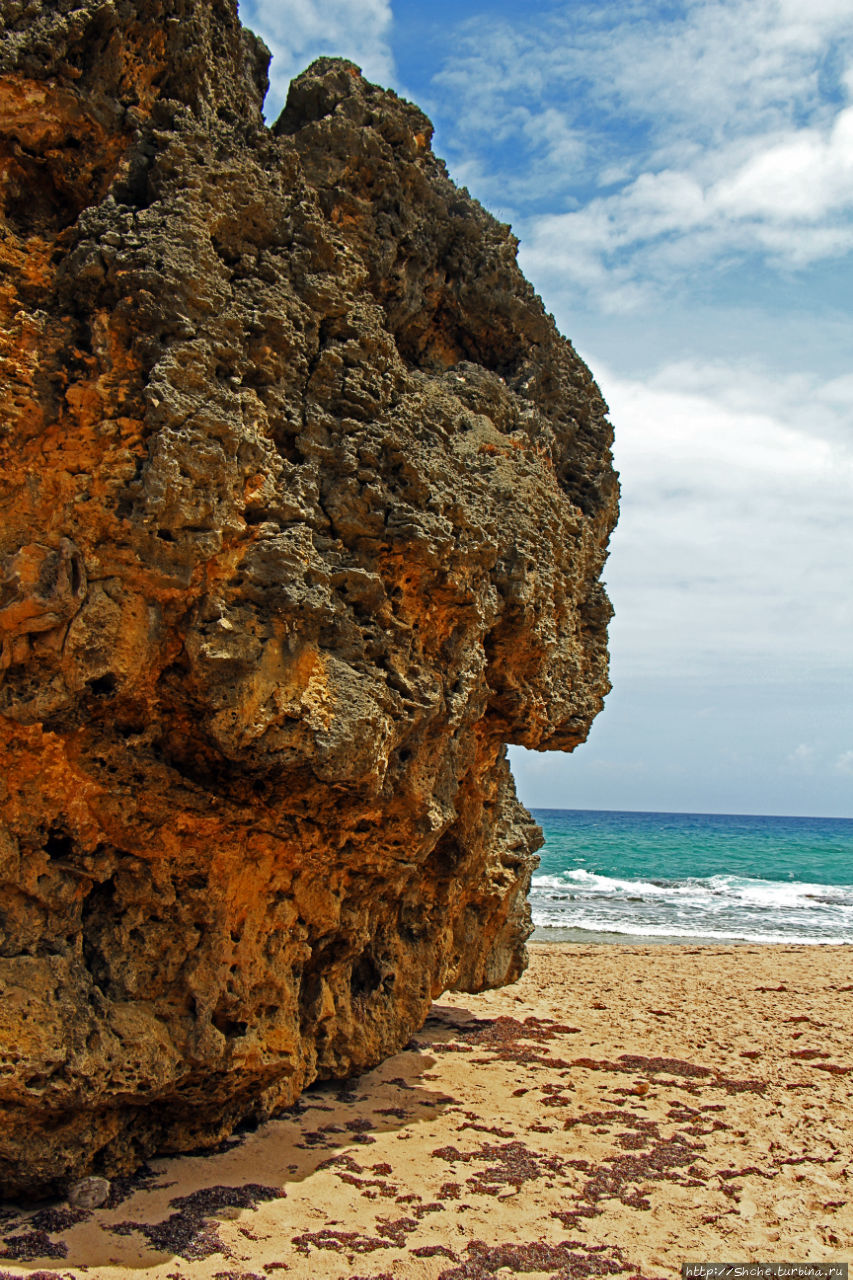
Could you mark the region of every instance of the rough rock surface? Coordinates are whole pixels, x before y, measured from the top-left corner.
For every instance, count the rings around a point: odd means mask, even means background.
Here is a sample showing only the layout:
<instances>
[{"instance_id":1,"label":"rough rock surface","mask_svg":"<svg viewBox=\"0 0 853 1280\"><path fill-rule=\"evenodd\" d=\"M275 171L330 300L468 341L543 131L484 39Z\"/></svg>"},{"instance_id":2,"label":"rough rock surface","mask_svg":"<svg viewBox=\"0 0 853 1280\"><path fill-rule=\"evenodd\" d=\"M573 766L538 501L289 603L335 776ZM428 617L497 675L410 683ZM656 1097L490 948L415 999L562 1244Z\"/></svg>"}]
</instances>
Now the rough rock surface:
<instances>
[{"instance_id":1,"label":"rough rock surface","mask_svg":"<svg viewBox=\"0 0 853 1280\"><path fill-rule=\"evenodd\" d=\"M76 1178L128 1170L151 1152L215 1143L239 1121L288 1105L313 1078L355 1074L402 1046L441 989L476 990L510 981L523 969L529 917L525 896L540 834L515 797L504 744L570 750L583 739L607 689L607 601L599 579L618 502L605 406L591 376L516 268L514 237L452 183L430 149L431 125L417 108L365 82L351 63L322 59L294 82L284 114L271 130L262 121L268 53L238 22L234 0L2 0L0 307L0 805L0 1184L5 1195L62 1192Z\"/></svg>"}]
</instances>

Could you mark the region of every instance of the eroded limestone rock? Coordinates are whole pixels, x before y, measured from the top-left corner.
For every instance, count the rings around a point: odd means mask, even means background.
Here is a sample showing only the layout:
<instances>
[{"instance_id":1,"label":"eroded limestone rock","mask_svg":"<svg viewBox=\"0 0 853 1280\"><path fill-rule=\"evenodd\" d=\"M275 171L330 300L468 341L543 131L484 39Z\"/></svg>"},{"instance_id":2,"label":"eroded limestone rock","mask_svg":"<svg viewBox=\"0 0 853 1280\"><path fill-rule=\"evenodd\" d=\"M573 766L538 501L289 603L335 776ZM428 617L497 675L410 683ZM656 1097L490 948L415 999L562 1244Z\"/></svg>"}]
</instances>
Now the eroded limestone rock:
<instances>
[{"instance_id":1,"label":"eroded limestone rock","mask_svg":"<svg viewBox=\"0 0 853 1280\"><path fill-rule=\"evenodd\" d=\"M526 893L540 833L515 797L504 744L570 750L583 739L607 689L607 601L599 579L618 502L604 403L590 375L517 270L515 238L451 181L430 148L431 125L417 108L365 82L351 63L321 59L293 84L284 115L270 131L261 118L267 51L238 24L234 0L4 0L0 98L2 469L0 482L0 1182L5 1195L62 1191L77 1178L126 1171L152 1152L216 1142L241 1119L288 1105L313 1078L356 1074L404 1044L443 988L477 990L513 980L525 965Z\"/></svg>"}]
</instances>

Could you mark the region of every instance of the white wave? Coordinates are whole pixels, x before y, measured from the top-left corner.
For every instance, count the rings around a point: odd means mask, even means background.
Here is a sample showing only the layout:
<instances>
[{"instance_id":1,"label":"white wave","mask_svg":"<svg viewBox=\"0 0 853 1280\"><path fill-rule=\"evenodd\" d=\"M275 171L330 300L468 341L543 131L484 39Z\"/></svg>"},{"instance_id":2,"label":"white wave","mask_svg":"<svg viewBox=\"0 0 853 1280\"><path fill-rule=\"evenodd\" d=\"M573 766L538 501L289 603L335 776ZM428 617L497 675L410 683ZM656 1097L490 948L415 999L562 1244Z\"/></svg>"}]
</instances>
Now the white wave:
<instances>
[{"instance_id":1,"label":"white wave","mask_svg":"<svg viewBox=\"0 0 853 1280\"><path fill-rule=\"evenodd\" d=\"M773 881L727 875L657 882L617 878L588 872L580 868L554 875L533 876L532 890L570 891L574 896L593 896L599 894L641 896L645 898L717 898L724 897L758 906L787 907L817 904L853 907L853 887L793 881Z\"/></svg>"},{"instance_id":2,"label":"white wave","mask_svg":"<svg viewBox=\"0 0 853 1280\"><path fill-rule=\"evenodd\" d=\"M764 942L847 944L853 942L853 885L825 885L808 882L773 881L728 874L668 881L634 880L607 876L576 868L556 874L537 875L532 882L531 903L536 926L655 937L702 937L711 940L734 940Z\"/></svg>"},{"instance_id":3,"label":"white wave","mask_svg":"<svg viewBox=\"0 0 853 1280\"><path fill-rule=\"evenodd\" d=\"M578 868L555 875L534 876L532 883L534 888L574 889L580 891L594 891L618 894L622 893L658 895L671 893L677 882L658 884L649 881L621 879L601 875Z\"/></svg>"},{"instance_id":4,"label":"white wave","mask_svg":"<svg viewBox=\"0 0 853 1280\"><path fill-rule=\"evenodd\" d=\"M716 876L709 879L709 886L740 901L759 906L780 907L808 906L813 903L821 903L829 905L853 905L853 886L836 886L794 881L773 881L725 876Z\"/></svg>"}]
</instances>

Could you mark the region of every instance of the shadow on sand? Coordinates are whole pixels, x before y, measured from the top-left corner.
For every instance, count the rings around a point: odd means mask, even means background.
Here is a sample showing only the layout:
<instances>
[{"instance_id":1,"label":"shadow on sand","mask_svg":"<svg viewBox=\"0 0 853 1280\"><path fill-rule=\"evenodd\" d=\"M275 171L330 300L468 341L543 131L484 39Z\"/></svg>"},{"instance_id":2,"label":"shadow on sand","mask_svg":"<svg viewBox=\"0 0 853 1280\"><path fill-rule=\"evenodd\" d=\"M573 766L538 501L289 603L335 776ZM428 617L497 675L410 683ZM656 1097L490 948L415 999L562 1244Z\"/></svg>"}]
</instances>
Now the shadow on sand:
<instances>
[{"instance_id":1,"label":"shadow on sand","mask_svg":"<svg viewBox=\"0 0 853 1280\"><path fill-rule=\"evenodd\" d=\"M451 1041L461 1028L478 1022L467 1010L435 1005L423 1029L410 1041L406 1049L363 1076L312 1085L292 1108L257 1128L238 1132L211 1150L158 1158L130 1177L115 1179L108 1204L94 1211L74 1210L63 1201L36 1205L0 1205L0 1280L83 1280L101 1267L143 1270L161 1265L170 1258L196 1262L221 1251L216 1222L239 1217L242 1211L287 1196L288 1185L299 1184L322 1169L333 1168L342 1179L382 1187L387 1166L369 1164L369 1149L378 1135L408 1129L437 1117L457 1100L424 1084L437 1060L429 1051Z\"/></svg>"}]
</instances>

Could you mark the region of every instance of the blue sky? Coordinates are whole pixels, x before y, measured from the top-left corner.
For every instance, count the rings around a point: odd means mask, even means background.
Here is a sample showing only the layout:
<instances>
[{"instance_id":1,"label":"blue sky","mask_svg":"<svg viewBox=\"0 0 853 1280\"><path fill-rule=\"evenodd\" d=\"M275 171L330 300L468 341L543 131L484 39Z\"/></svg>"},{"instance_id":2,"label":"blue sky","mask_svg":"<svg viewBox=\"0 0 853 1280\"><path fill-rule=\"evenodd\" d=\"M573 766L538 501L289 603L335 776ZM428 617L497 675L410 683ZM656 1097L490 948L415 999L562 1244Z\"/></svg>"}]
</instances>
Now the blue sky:
<instances>
[{"instance_id":1,"label":"blue sky","mask_svg":"<svg viewBox=\"0 0 853 1280\"><path fill-rule=\"evenodd\" d=\"M241 16L274 50L267 118L278 115L290 78L322 52L348 56L373 79L417 101L437 125L434 145L455 178L520 235L520 262L564 332L591 366L610 405L623 491L622 515L605 575L616 612L611 631L613 691L586 744L568 757L512 751L520 796L534 806L853 815L853 372L850 311L853 279L853 6L845 0L614 0L610 4L531 0L526 4L398 0L242 0Z\"/></svg>"}]
</instances>

